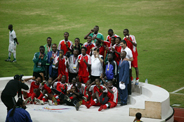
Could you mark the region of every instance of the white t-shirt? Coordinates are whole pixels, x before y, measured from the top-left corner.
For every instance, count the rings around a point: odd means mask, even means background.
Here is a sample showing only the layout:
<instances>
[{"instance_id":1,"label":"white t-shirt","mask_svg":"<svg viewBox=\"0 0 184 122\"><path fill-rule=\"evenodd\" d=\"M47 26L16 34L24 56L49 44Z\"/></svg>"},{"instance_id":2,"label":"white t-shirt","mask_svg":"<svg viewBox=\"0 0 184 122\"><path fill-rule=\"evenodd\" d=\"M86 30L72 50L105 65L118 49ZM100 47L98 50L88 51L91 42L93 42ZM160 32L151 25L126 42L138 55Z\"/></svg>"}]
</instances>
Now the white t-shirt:
<instances>
[{"instance_id":1,"label":"white t-shirt","mask_svg":"<svg viewBox=\"0 0 184 122\"><path fill-rule=\"evenodd\" d=\"M9 44L15 43L14 42L14 38L16 38L16 34L14 30L10 31L9 32Z\"/></svg>"},{"instance_id":2,"label":"white t-shirt","mask_svg":"<svg viewBox=\"0 0 184 122\"><path fill-rule=\"evenodd\" d=\"M126 56L127 59L129 59L133 57L132 52L127 46L125 49L121 48L121 52L124 51L127 53ZM131 61L127 61L129 62L129 69L131 69Z\"/></svg>"},{"instance_id":3,"label":"white t-shirt","mask_svg":"<svg viewBox=\"0 0 184 122\"><path fill-rule=\"evenodd\" d=\"M94 76L100 76L103 72L103 65L100 61L100 59L98 59L103 57L102 55L99 55L99 58L97 58L96 59L94 55L92 55L91 58L91 75Z\"/></svg>"}]
</instances>

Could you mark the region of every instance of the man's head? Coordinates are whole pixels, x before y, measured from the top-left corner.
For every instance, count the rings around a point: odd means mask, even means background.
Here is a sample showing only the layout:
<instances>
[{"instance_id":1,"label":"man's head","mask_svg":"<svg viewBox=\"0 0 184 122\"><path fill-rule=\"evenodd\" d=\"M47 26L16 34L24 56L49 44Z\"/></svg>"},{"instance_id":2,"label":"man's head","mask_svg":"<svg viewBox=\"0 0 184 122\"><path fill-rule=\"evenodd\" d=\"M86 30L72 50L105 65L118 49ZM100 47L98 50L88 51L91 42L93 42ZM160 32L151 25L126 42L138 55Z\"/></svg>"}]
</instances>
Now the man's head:
<instances>
[{"instance_id":1,"label":"man's head","mask_svg":"<svg viewBox=\"0 0 184 122\"><path fill-rule=\"evenodd\" d=\"M44 46L40 46L39 49L40 53L43 54L44 54L45 50Z\"/></svg>"},{"instance_id":2,"label":"man's head","mask_svg":"<svg viewBox=\"0 0 184 122\"><path fill-rule=\"evenodd\" d=\"M76 58L79 54L79 50L78 49L74 49L73 54Z\"/></svg>"},{"instance_id":3,"label":"man's head","mask_svg":"<svg viewBox=\"0 0 184 122\"><path fill-rule=\"evenodd\" d=\"M123 40L120 42L120 46L124 49L126 48L126 44L127 45L125 40Z\"/></svg>"},{"instance_id":4,"label":"man's head","mask_svg":"<svg viewBox=\"0 0 184 122\"><path fill-rule=\"evenodd\" d=\"M128 29L124 29L123 34L126 38L127 35L129 35L129 30Z\"/></svg>"},{"instance_id":5,"label":"man's head","mask_svg":"<svg viewBox=\"0 0 184 122\"><path fill-rule=\"evenodd\" d=\"M59 56L62 57L63 57L64 53L64 51L62 50L59 51Z\"/></svg>"},{"instance_id":6,"label":"man's head","mask_svg":"<svg viewBox=\"0 0 184 122\"><path fill-rule=\"evenodd\" d=\"M84 85L89 86L91 82L91 79L89 79L86 83L86 84Z\"/></svg>"},{"instance_id":7,"label":"man's head","mask_svg":"<svg viewBox=\"0 0 184 122\"><path fill-rule=\"evenodd\" d=\"M97 48L98 47L101 45L101 41L97 40L95 44L96 44Z\"/></svg>"},{"instance_id":8,"label":"man's head","mask_svg":"<svg viewBox=\"0 0 184 122\"><path fill-rule=\"evenodd\" d=\"M13 25L11 23L8 27L8 28L10 31L13 30Z\"/></svg>"},{"instance_id":9,"label":"man's head","mask_svg":"<svg viewBox=\"0 0 184 122\"><path fill-rule=\"evenodd\" d=\"M49 83L51 83L53 79L51 78L53 77L49 77L48 82Z\"/></svg>"},{"instance_id":10,"label":"man's head","mask_svg":"<svg viewBox=\"0 0 184 122\"><path fill-rule=\"evenodd\" d=\"M91 43L92 39L92 37L90 36L87 37L87 42L90 43Z\"/></svg>"},{"instance_id":11,"label":"man's head","mask_svg":"<svg viewBox=\"0 0 184 122\"><path fill-rule=\"evenodd\" d=\"M115 40L115 42L117 45L121 42L121 38L119 37L118 36Z\"/></svg>"},{"instance_id":12,"label":"man's head","mask_svg":"<svg viewBox=\"0 0 184 122\"><path fill-rule=\"evenodd\" d=\"M111 53L109 53L107 59L109 60L107 61L112 61L113 59L113 54Z\"/></svg>"},{"instance_id":13,"label":"man's head","mask_svg":"<svg viewBox=\"0 0 184 122\"><path fill-rule=\"evenodd\" d=\"M65 83L66 79L66 75L63 75L61 78L61 83Z\"/></svg>"},{"instance_id":14,"label":"man's head","mask_svg":"<svg viewBox=\"0 0 184 122\"><path fill-rule=\"evenodd\" d=\"M117 38L113 37L112 36L111 41L112 47L115 43L115 39Z\"/></svg>"},{"instance_id":15,"label":"man's head","mask_svg":"<svg viewBox=\"0 0 184 122\"><path fill-rule=\"evenodd\" d=\"M120 54L120 58L123 60L126 56L126 52L124 51L123 50Z\"/></svg>"},{"instance_id":16,"label":"man's head","mask_svg":"<svg viewBox=\"0 0 184 122\"><path fill-rule=\"evenodd\" d=\"M111 29L108 30L108 35L111 36L114 34L113 30Z\"/></svg>"},{"instance_id":17,"label":"man's head","mask_svg":"<svg viewBox=\"0 0 184 122\"><path fill-rule=\"evenodd\" d=\"M74 42L75 40L75 45L79 45L80 41L80 39L79 38L75 38Z\"/></svg>"},{"instance_id":18,"label":"man's head","mask_svg":"<svg viewBox=\"0 0 184 122\"><path fill-rule=\"evenodd\" d=\"M99 87L100 85L100 79L98 78L96 79L95 80L96 86Z\"/></svg>"},{"instance_id":19,"label":"man's head","mask_svg":"<svg viewBox=\"0 0 184 122\"><path fill-rule=\"evenodd\" d=\"M81 50L82 55L85 55L87 50L87 48L86 47L82 47Z\"/></svg>"},{"instance_id":20,"label":"man's head","mask_svg":"<svg viewBox=\"0 0 184 122\"><path fill-rule=\"evenodd\" d=\"M142 116L142 114L138 112L139 113L135 113L137 114L135 115L137 120L140 120Z\"/></svg>"},{"instance_id":21,"label":"man's head","mask_svg":"<svg viewBox=\"0 0 184 122\"><path fill-rule=\"evenodd\" d=\"M35 81L36 81L36 84L40 84L42 81L42 77L40 76L38 76Z\"/></svg>"},{"instance_id":22,"label":"man's head","mask_svg":"<svg viewBox=\"0 0 184 122\"><path fill-rule=\"evenodd\" d=\"M57 44L54 43L52 46L52 51L55 52L57 51Z\"/></svg>"},{"instance_id":23,"label":"man's head","mask_svg":"<svg viewBox=\"0 0 184 122\"><path fill-rule=\"evenodd\" d=\"M22 80L22 76L24 75L15 75L14 78L14 80L18 80L21 81Z\"/></svg>"},{"instance_id":24,"label":"man's head","mask_svg":"<svg viewBox=\"0 0 184 122\"><path fill-rule=\"evenodd\" d=\"M76 84L77 81L75 77L73 77L72 82L73 85Z\"/></svg>"},{"instance_id":25,"label":"man's head","mask_svg":"<svg viewBox=\"0 0 184 122\"><path fill-rule=\"evenodd\" d=\"M112 88L113 86L113 82L112 81L108 81L107 83L107 87Z\"/></svg>"},{"instance_id":26,"label":"man's head","mask_svg":"<svg viewBox=\"0 0 184 122\"><path fill-rule=\"evenodd\" d=\"M47 40L47 45L50 46L52 42L52 38L50 37L48 37Z\"/></svg>"},{"instance_id":27,"label":"man's head","mask_svg":"<svg viewBox=\"0 0 184 122\"><path fill-rule=\"evenodd\" d=\"M94 33L97 34L99 30L99 26L96 25L94 28Z\"/></svg>"},{"instance_id":28,"label":"man's head","mask_svg":"<svg viewBox=\"0 0 184 122\"><path fill-rule=\"evenodd\" d=\"M98 48L94 48L93 54L96 55L98 52L99 54L99 49Z\"/></svg>"},{"instance_id":29,"label":"man's head","mask_svg":"<svg viewBox=\"0 0 184 122\"><path fill-rule=\"evenodd\" d=\"M68 32L65 32L64 35L65 40L68 40L69 34Z\"/></svg>"},{"instance_id":30,"label":"man's head","mask_svg":"<svg viewBox=\"0 0 184 122\"><path fill-rule=\"evenodd\" d=\"M73 92L77 91L77 88L74 84L71 88L72 93Z\"/></svg>"}]
</instances>

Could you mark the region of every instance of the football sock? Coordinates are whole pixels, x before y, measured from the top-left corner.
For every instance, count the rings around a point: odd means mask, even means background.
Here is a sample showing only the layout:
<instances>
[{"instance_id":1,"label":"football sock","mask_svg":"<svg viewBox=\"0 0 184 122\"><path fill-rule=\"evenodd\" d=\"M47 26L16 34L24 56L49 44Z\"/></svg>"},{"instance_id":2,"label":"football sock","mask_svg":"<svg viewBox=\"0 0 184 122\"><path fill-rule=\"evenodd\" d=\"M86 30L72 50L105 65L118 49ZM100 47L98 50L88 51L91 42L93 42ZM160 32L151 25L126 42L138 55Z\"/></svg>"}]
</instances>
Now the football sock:
<instances>
[{"instance_id":1,"label":"football sock","mask_svg":"<svg viewBox=\"0 0 184 122\"><path fill-rule=\"evenodd\" d=\"M138 80L140 78L138 77L135 79Z\"/></svg>"}]
</instances>

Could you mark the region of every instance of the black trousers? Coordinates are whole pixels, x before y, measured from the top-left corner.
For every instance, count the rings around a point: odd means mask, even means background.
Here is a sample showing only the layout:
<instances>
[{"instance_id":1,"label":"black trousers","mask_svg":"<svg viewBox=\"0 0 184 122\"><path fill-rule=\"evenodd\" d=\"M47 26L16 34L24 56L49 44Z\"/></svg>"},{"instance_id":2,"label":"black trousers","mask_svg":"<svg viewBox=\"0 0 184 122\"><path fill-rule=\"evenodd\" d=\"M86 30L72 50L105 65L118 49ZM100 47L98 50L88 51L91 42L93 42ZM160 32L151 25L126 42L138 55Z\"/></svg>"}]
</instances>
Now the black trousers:
<instances>
[{"instance_id":1,"label":"black trousers","mask_svg":"<svg viewBox=\"0 0 184 122\"><path fill-rule=\"evenodd\" d=\"M95 79L100 78L100 76L92 76L92 74L90 78L91 80L91 84L94 80L95 82Z\"/></svg>"},{"instance_id":2,"label":"black trousers","mask_svg":"<svg viewBox=\"0 0 184 122\"><path fill-rule=\"evenodd\" d=\"M1 95L1 99L4 104L7 108L7 112L11 109L13 108L16 103L15 102L15 98L11 96L3 95Z\"/></svg>"},{"instance_id":3,"label":"black trousers","mask_svg":"<svg viewBox=\"0 0 184 122\"><path fill-rule=\"evenodd\" d=\"M72 83L72 79L75 77L76 78L78 74L76 73L69 73L69 82Z\"/></svg>"}]
</instances>

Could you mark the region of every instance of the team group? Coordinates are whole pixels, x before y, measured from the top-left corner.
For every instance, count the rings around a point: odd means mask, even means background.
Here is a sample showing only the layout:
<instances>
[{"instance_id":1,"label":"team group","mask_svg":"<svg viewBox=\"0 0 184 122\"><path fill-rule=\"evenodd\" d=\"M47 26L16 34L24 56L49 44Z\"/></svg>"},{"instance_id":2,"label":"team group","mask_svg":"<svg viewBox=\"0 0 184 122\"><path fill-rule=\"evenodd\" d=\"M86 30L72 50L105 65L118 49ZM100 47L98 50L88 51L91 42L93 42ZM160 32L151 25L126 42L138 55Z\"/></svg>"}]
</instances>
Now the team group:
<instances>
[{"instance_id":1,"label":"team group","mask_svg":"<svg viewBox=\"0 0 184 122\"><path fill-rule=\"evenodd\" d=\"M102 34L98 32L100 27L96 26L83 38L87 40L84 44L80 43L80 39L75 37L74 44L68 39L70 33L66 32L64 34L64 39L59 42L59 45L55 44L56 43L52 44L52 38L50 37L47 38L47 44L39 47L39 52L35 53L33 60L34 64L33 73L33 77L24 80L31 83L29 92L22 91L26 103L35 103L43 104L48 101L52 100L53 104L64 104L76 106L77 111L82 103L88 108L94 105L100 106L99 111L103 109L110 108L117 106L118 100L118 94L122 105L126 105L128 96L131 94L131 84L133 80L131 67L134 67L136 72L136 77L135 84L139 84L139 74L137 56L138 56L137 49L137 43L134 36L129 34L129 30L124 28L123 33L123 39L114 33L112 29L109 29L107 38L105 41ZM48 70L49 79L45 78Z\"/></svg>"}]
</instances>

